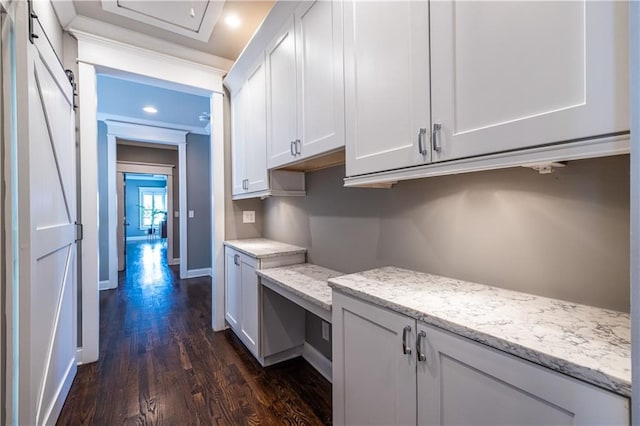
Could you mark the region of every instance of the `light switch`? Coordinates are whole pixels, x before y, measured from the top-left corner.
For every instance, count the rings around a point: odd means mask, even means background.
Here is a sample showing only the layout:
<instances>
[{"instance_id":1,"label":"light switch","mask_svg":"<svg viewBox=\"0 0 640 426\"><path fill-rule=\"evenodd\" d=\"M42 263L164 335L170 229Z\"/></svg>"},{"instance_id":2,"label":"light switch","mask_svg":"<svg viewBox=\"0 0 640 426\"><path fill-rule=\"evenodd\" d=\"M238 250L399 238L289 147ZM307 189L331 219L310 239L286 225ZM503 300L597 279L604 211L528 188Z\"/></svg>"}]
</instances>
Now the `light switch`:
<instances>
[{"instance_id":1,"label":"light switch","mask_svg":"<svg viewBox=\"0 0 640 426\"><path fill-rule=\"evenodd\" d=\"M179 211L174 211L174 217L178 218L179 216Z\"/></svg>"},{"instance_id":2,"label":"light switch","mask_svg":"<svg viewBox=\"0 0 640 426\"><path fill-rule=\"evenodd\" d=\"M189 210L188 213L188 217L190 218L194 218L194 212L193 210Z\"/></svg>"},{"instance_id":3,"label":"light switch","mask_svg":"<svg viewBox=\"0 0 640 426\"><path fill-rule=\"evenodd\" d=\"M243 223L255 223L255 211L243 211Z\"/></svg>"}]
</instances>

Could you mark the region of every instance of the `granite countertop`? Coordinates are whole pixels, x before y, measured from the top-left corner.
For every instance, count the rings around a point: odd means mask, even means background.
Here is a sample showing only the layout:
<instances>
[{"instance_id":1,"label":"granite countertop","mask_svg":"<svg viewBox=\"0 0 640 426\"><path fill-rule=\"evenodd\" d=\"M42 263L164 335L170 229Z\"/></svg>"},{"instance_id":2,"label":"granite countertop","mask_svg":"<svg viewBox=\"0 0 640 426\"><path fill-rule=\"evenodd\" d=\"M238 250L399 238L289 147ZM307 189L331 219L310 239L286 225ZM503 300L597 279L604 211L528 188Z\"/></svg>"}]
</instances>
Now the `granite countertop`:
<instances>
[{"instance_id":1,"label":"granite countertop","mask_svg":"<svg viewBox=\"0 0 640 426\"><path fill-rule=\"evenodd\" d=\"M392 267L386 267L368 271L329 279L329 285L335 289L407 315L414 318L549 368L626 396L631 397L631 338L629 314L552 299L449 278Z\"/></svg>"},{"instance_id":2,"label":"granite countertop","mask_svg":"<svg viewBox=\"0 0 640 426\"><path fill-rule=\"evenodd\" d=\"M235 249L249 256L259 259L295 254L306 253L306 248L296 246L275 241L263 238L228 240L224 242L224 245Z\"/></svg>"},{"instance_id":3,"label":"granite countertop","mask_svg":"<svg viewBox=\"0 0 640 426\"><path fill-rule=\"evenodd\" d=\"M307 263L299 264L273 268L258 270L257 274L310 302L315 304L326 310L331 310L332 300L332 290L329 286L327 280L344 274L330 269Z\"/></svg>"}]
</instances>

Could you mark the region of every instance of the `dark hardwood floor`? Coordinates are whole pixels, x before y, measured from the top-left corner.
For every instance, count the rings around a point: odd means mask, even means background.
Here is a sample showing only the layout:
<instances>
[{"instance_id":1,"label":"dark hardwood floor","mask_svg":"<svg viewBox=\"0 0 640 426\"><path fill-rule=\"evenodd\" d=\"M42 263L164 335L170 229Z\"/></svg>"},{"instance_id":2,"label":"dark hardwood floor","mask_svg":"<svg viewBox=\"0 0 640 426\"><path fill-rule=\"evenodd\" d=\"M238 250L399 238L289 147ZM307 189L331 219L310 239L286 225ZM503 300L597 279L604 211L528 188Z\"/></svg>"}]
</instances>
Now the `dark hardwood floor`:
<instances>
[{"instance_id":1,"label":"dark hardwood floor","mask_svg":"<svg viewBox=\"0 0 640 426\"><path fill-rule=\"evenodd\" d=\"M127 269L120 276L119 289L100 292L100 361L80 367L58 421L61 425L74 424L108 425L129 424L159 424L176 425L199 424L331 424L331 385L304 360L298 359L263 369L230 331L214 332L211 328L211 284L209 278L179 280L177 270L166 265L166 252L161 242L128 244Z\"/></svg>"}]
</instances>

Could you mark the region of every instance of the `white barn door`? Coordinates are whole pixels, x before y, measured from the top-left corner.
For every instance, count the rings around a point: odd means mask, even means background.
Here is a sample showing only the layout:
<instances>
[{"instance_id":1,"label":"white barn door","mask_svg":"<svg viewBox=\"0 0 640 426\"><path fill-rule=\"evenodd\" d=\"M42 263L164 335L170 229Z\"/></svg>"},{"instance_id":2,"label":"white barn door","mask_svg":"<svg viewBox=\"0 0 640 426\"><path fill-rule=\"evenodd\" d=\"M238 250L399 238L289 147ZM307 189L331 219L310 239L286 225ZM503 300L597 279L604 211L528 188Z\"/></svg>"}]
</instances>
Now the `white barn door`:
<instances>
[{"instance_id":1,"label":"white barn door","mask_svg":"<svg viewBox=\"0 0 640 426\"><path fill-rule=\"evenodd\" d=\"M24 97L18 101L18 222L20 246L19 263L20 308L19 321L19 423L32 425L55 424L76 372L77 330L76 241L76 191L75 124L72 87L38 23L34 21L34 33L39 35L32 44L27 42L25 51L18 59L18 71L25 70L26 87L21 81L18 97L26 88L26 106Z\"/></svg>"}]
</instances>

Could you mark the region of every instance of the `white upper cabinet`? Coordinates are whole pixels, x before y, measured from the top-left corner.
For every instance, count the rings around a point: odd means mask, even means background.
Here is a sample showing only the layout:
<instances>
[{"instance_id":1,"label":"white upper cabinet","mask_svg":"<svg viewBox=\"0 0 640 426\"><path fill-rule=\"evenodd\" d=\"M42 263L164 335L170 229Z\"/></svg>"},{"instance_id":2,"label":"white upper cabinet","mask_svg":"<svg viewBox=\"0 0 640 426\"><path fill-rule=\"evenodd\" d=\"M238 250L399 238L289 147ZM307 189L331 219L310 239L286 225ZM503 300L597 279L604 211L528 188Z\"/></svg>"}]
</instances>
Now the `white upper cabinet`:
<instances>
[{"instance_id":1,"label":"white upper cabinet","mask_svg":"<svg viewBox=\"0 0 640 426\"><path fill-rule=\"evenodd\" d=\"M398 2L369 2L353 1L344 3L344 41L346 112L346 166L347 176L351 176L423 164L430 162L429 138L430 116L429 67L429 5L426 1Z\"/></svg>"},{"instance_id":2,"label":"white upper cabinet","mask_svg":"<svg viewBox=\"0 0 640 426\"><path fill-rule=\"evenodd\" d=\"M263 58L262 56L249 76L245 85L247 106L246 153L246 182L245 186L248 192L254 192L268 190L269 184L267 167L266 118L266 78L265 67Z\"/></svg>"},{"instance_id":3,"label":"white upper cabinet","mask_svg":"<svg viewBox=\"0 0 640 426\"><path fill-rule=\"evenodd\" d=\"M289 162L295 157L297 133L297 100L296 47L293 15L287 21L281 32L267 49L266 53L268 70L267 75L268 100L267 117L267 139L269 156L268 161L268 168L274 168Z\"/></svg>"},{"instance_id":4,"label":"white upper cabinet","mask_svg":"<svg viewBox=\"0 0 640 426\"><path fill-rule=\"evenodd\" d=\"M231 102L232 142L232 194L237 195L246 192L245 188L246 178L246 141L247 143L246 102L245 91L243 86L235 95L231 97Z\"/></svg>"},{"instance_id":5,"label":"white upper cabinet","mask_svg":"<svg viewBox=\"0 0 640 426\"><path fill-rule=\"evenodd\" d=\"M237 196L244 196L245 194L268 190L269 184L266 153L266 84L264 60L262 56L253 67L245 83L231 99L232 115L232 195Z\"/></svg>"},{"instance_id":6,"label":"white upper cabinet","mask_svg":"<svg viewBox=\"0 0 640 426\"><path fill-rule=\"evenodd\" d=\"M628 3L613 1L522 2L518 1L438 1L430 3L431 23L431 72L433 125L442 124L434 144L441 149L433 152L433 161L456 159L610 134L629 130L628 95Z\"/></svg>"},{"instance_id":7,"label":"white upper cabinet","mask_svg":"<svg viewBox=\"0 0 640 426\"><path fill-rule=\"evenodd\" d=\"M293 15L289 18L279 34L267 49L268 119L268 168L275 168L334 150L344 145L344 98L342 46L342 3L329 1L302 2Z\"/></svg>"},{"instance_id":8,"label":"white upper cabinet","mask_svg":"<svg viewBox=\"0 0 640 426\"><path fill-rule=\"evenodd\" d=\"M296 58L299 87L298 125L297 132L300 143L298 157L304 158L315 156L344 146L344 94L343 69L342 5L340 1L315 1L301 4L295 12L296 50Z\"/></svg>"}]
</instances>

